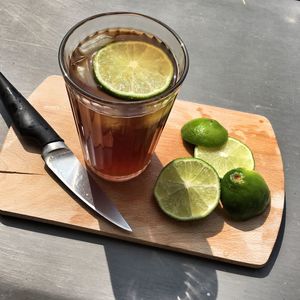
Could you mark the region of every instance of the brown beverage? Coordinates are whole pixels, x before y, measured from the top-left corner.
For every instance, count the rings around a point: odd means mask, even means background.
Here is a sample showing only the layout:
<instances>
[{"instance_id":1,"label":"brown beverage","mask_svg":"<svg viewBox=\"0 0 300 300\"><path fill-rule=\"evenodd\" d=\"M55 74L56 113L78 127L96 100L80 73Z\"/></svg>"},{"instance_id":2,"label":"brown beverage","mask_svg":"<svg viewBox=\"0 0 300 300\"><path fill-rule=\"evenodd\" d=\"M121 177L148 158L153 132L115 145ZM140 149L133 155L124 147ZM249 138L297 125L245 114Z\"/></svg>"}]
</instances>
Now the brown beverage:
<instances>
[{"instance_id":1,"label":"brown beverage","mask_svg":"<svg viewBox=\"0 0 300 300\"><path fill-rule=\"evenodd\" d=\"M177 69L176 61L168 47L156 37L139 31L119 28L96 32L80 42L70 57L69 66L69 73L72 80L82 89L104 101L117 102L124 102L116 109L109 108L106 112L102 104L96 102L92 104L83 97L79 97L72 89L68 88L68 92L81 142L87 165L93 172L104 178L117 181L131 178L142 172L148 165L158 140L176 97L177 92L168 95L164 102L156 105L146 104L143 112L132 113L128 114L124 113L127 108L125 99L120 99L101 88L95 79L92 62L93 57L98 50L109 43L117 41L139 40L159 47L168 55L172 62L175 70L172 84L176 83Z\"/></svg>"}]
</instances>

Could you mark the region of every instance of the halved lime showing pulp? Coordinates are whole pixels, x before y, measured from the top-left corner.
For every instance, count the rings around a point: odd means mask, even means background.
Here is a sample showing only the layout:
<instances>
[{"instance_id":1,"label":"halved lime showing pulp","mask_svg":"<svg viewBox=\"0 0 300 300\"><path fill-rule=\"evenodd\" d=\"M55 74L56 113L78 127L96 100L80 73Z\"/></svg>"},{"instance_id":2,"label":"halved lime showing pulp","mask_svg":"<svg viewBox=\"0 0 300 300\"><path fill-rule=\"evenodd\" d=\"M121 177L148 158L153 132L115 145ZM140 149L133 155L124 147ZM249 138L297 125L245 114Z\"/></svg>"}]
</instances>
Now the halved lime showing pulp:
<instances>
[{"instance_id":1,"label":"halved lime showing pulp","mask_svg":"<svg viewBox=\"0 0 300 300\"><path fill-rule=\"evenodd\" d=\"M220 196L220 183L218 175L214 169L208 163L196 158L180 158L174 160L162 169L155 185L154 192L155 197L161 209L168 215L178 220L188 220L199 219L207 216L215 209L218 204Z\"/></svg>"},{"instance_id":2,"label":"halved lime showing pulp","mask_svg":"<svg viewBox=\"0 0 300 300\"><path fill-rule=\"evenodd\" d=\"M232 169L241 167L242 168L253 170L255 165L254 159L251 150L245 144L234 138L229 137L227 142L223 145L221 147L211 148L200 146L195 147L194 152L194 157L199 158L205 161L214 167L218 174L221 179L226 173Z\"/></svg>"}]
</instances>

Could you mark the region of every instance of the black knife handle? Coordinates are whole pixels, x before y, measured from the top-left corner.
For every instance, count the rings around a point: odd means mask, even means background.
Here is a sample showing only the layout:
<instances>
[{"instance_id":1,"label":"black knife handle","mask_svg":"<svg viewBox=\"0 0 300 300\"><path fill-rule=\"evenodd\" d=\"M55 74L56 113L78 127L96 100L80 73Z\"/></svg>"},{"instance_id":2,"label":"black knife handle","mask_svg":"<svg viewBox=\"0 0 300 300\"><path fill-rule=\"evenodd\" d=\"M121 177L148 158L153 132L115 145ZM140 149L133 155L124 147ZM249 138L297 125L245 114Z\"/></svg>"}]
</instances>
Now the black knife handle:
<instances>
[{"instance_id":1,"label":"black knife handle","mask_svg":"<svg viewBox=\"0 0 300 300\"><path fill-rule=\"evenodd\" d=\"M11 117L14 125L21 135L25 137L29 137L34 139L43 147L47 144L53 142L59 141L63 141L50 125L46 121L17 90L4 76L0 71L0 98Z\"/></svg>"}]
</instances>

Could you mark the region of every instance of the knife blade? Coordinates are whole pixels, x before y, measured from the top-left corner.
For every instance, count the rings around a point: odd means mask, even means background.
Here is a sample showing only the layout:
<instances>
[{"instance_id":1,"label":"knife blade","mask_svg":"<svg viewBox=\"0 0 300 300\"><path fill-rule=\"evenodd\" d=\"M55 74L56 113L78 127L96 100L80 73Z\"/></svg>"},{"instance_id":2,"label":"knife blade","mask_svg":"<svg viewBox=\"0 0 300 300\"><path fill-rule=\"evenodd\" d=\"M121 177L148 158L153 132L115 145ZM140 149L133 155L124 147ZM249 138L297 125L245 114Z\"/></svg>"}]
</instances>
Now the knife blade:
<instances>
[{"instance_id":1,"label":"knife blade","mask_svg":"<svg viewBox=\"0 0 300 300\"><path fill-rule=\"evenodd\" d=\"M127 231L133 231L112 202L107 196L89 173L81 164L77 158L67 146L63 140L47 122L34 108L0 72L0 98L11 117L15 127L22 136L32 138L36 140L42 149L41 153L46 165L59 180L80 200L97 214L119 227Z\"/></svg>"}]
</instances>

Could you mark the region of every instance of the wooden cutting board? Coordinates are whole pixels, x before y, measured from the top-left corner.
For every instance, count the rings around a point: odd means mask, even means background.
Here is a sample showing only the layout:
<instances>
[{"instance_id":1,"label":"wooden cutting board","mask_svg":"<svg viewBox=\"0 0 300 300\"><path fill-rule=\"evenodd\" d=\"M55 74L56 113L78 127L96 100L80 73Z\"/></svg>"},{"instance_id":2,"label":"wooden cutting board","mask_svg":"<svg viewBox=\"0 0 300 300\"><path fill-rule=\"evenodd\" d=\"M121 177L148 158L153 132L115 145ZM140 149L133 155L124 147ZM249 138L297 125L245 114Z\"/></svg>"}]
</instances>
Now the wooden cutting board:
<instances>
[{"instance_id":1,"label":"wooden cutting board","mask_svg":"<svg viewBox=\"0 0 300 300\"><path fill-rule=\"evenodd\" d=\"M97 217L73 198L44 170L44 163L37 149L21 140L11 128L0 153L0 209L1 213L58 225L134 242L252 267L262 267L268 260L277 237L282 217L284 202L284 178L281 154L270 122L262 116L184 101L177 100L162 135L151 163L144 173L137 178L123 183L111 183L100 179L99 183L115 204L133 229L131 234L119 229L101 218ZM262 174L270 188L272 197L270 208L262 215L245 222L233 222L225 217L220 206L205 219L191 222L180 222L171 219L161 212L152 195L154 183L162 167L175 158L192 156L180 138L180 129L186 121L197 117L208 117L216 119L228 129L230 136L235 137L246 143L253 151L257 170ZM50 76L30 96L30 101L49 123L55 128L79 159L83 160L63 80L60 76Z\"/></svg>"}]
</instances>

